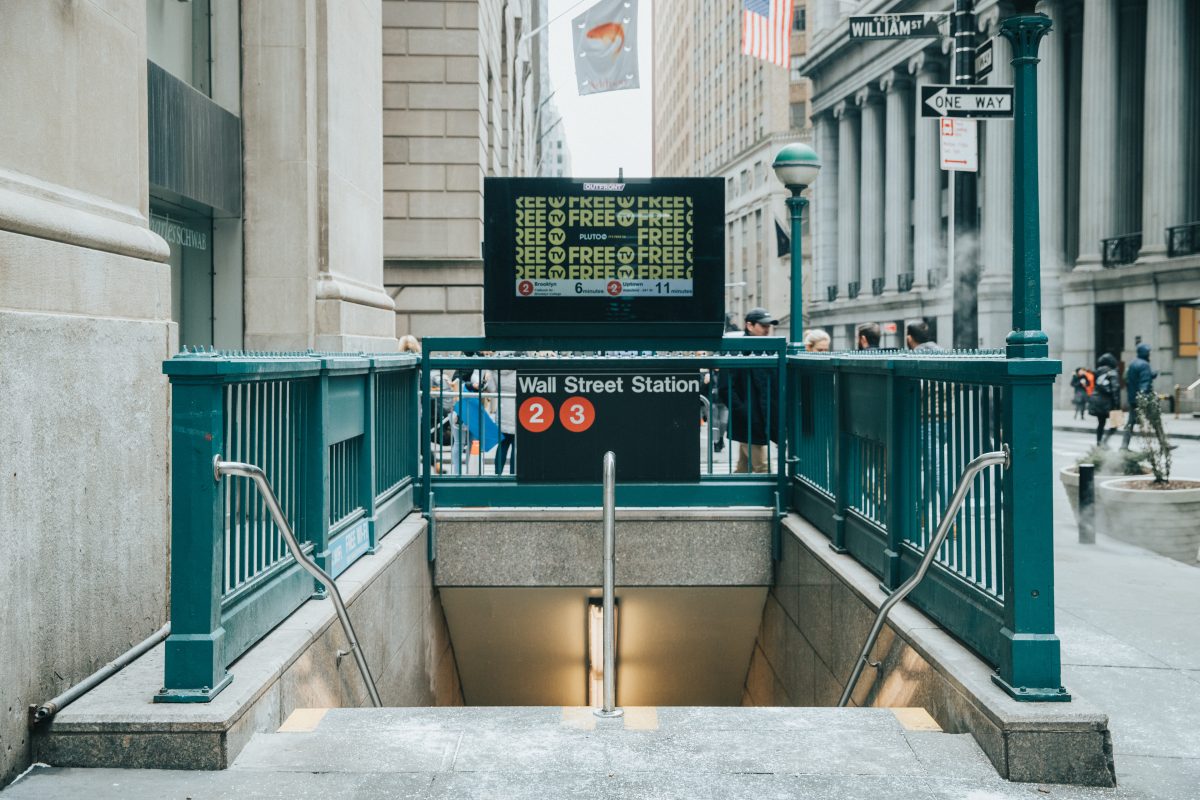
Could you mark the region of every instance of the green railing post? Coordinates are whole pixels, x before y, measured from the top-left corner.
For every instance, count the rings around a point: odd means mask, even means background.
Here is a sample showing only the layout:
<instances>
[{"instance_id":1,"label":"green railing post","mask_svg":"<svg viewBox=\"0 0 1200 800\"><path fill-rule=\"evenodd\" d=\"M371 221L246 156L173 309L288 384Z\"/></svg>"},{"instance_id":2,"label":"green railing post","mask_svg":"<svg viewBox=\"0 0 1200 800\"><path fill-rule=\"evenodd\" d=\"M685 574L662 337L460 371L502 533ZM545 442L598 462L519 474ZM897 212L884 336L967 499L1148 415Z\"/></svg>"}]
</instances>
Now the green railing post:
<instances>
[{"instance_id":1,"label":"green railing post","mask_svg":"<svg viewBox=\"0 0 1200 800\"><path fill-rule=\"evenodd\" d=\"M886 514L887 540L881 584L887 589L895 589L902 582L900 549L905 536L903 521L909 510L908 493L910 478L905 467L905 455L911 452L911 434L916 420L915 409L908 401L909 381L898 379L893 368L888 372L885 413L887 422L886 447Z\"/></svg>"},{"instance_id":2,"label":"green railing post","mask_svg":"<svg viewBox=\"0 0 1200 800\"><path fill-rule=\"evenodd\" d=\"M423 450L422 445L422 417L420 409L423 395L419 392L421 373L419 362L415 369L407 370L404 374L405 389L403 394L404 400L401 411L409 426L409 433L404 461L406 468L406 473L412 480L414 501L419 503L419 491L417 485L417 479L420 474L420 461ZM424 442L429 443L427 437Z\"/></svg>"},{"instance_id":3,"label":"green railing post","mask_svg":"<svg viewBox=\"0 0 1200 800\"><path fill-rule=\"evenodd\" d=\"M834 530L830 546L835 552L845 553L847 503L850 492L850 471L847 467L847 444L846 423L843 418L848 404L843 370L836 370L833 376L833 393L834 407L832 416L834 424L832 440L834 448L832 486L834 494Z\"/></svg>"},{"instance_id":4,"label":"green railing post","mask_svg":"<svg viewBox=\"0 0 1200 800\"><path fill-rule=\"evenodd\" d=\"M1061 685L1060 644L1054 630L1053 511L1052 507L1051 458L1052 425L1048 414L1056 369L1049 374L1033 377L1015 377L1005 392L1002 422L1012 453L1010 466L1003 473L1003 532L1004 621L998 671L992 680L1017 700L1070 700L1070 696Z\"/></svg>"},{"instance_id":5,"label":"green railing post","mask_svg":"<svg viewBox=\"0 0 1200 800\"><path fill-rule=\"evenodd\" d=\"M1037 101L1036 69L1040 39L1051 30L1051 18L1042 14L1011 16L1001 21L1000 32L1012 44L1014 84L1013 233L1012 318L1013 328L1006 340L1008 358L1045 358L1048 354L1048 338L1041 328L1039 200L1038 193Z\"/></svg>"},{"instance_id":6,"label":"green railing post","mask_svg":"<svg viewBox=\"0 0 1200 800\"><path fill-rule=\"evenodd\" d=\"M331 487L330 446L328 441L330 380L328 367L323 365L313 387L313 399L308 424L306 453L308 457L302 488L305 508L303 540L313 544L313 559L322 569L329 570L330 491ZM325 589L314 579L314 597L325 597Z\"/></svg>"},{"instance_id":7,"label":"green railing post","mask_svg":"<svg viewBox=\"0 0 1200 800\"><path fill-rule=\"evenodd\" d=\"M378 408L377 393L379 382L376 358L370 358L368 370L364 377L364 432L363 446L360 452L360 499L368 525L368 553L376 553L379 536L381 532L377 530L376 499L378 492L378 478L376 469L377 441L377 412Z\"/></svg>"},{"instance_id":8,"label":"green railing post","mask_svg":"<svg viewBox=\"0 0 1200 800\"><path fill-rule=\"evenodd\" d=\"M173 629L165 644L164 686L154 702L207 702L233 680L225 665L221 613L224 549L224 512L221 487L214 474L214 462L222 448L224 427L223 386L219 380L190 381L178 378L172 381L171 625Z\"/></svg>"},{"instance_id":9,"label":"green railing post","mask_svg":"<svg viewBox=\"0 0 1200 800\"><path fill-rule=\"evenodd\" d=\"M434 400L431 395L431 370L429 349L425 349L422 354L420 368L419 407L417 415L419 420L418 447L423 456L423 465L421 487L417 501L420 507L429 513L430 509L429 499L431 491L433 449L431 435L433 423L440 420L440 414L433 413ZM436 401L440 412L441 398ZM414 471L414 477L418 474Z\"/></svg>"},{"instance_id":10,"label":"green railing post","mask_svg":"<svg viewBox=\"0 0 1200 800\"><path fill-rule=\"evenodd\" d=\"M775 509L775 519L773 527L772 550L773 561L778 562L782 556L782 530L783 510L790 507L789 457L794 450L790 446L790 431L792 420L792 414L788 413L788 388L787 352L785 348L777 352L778 363L776 375L778 405L774 411L778 427L777 458L776 476L777 480L777 495Z\"/></svg>"}]
</instances>

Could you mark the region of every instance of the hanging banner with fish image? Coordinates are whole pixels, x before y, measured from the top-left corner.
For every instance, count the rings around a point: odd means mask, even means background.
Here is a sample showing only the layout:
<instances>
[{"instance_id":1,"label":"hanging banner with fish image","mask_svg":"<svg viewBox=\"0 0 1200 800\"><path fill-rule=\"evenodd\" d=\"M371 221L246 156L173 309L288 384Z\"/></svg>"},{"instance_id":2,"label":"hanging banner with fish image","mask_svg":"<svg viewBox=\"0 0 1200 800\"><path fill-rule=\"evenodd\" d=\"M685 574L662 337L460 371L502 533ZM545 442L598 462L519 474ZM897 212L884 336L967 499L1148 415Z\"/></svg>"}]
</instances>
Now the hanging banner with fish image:
<instances>
[{"instance_id":1,"label":"hanging banner with fish image","mask_svg":"<svg viewBox=\"0 0 1200 800\"><path fill-rule=\"evenodd\" d=\"M639 88L636 29L637 25L638 0L601 0L573 20L573 37L577 83L580 95Z\"/></svg>"}]
</instances>

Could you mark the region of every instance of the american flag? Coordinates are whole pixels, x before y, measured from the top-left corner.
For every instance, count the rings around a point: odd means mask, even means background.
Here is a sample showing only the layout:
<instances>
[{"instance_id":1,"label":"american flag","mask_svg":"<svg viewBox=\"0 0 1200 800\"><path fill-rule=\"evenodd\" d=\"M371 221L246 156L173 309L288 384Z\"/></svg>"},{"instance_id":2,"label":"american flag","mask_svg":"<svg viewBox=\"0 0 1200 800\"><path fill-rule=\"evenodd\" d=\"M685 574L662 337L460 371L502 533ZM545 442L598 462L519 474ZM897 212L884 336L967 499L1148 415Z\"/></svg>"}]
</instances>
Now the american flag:
<instances>
[{"instance_id":1,"label":"american flag","mask_svg":"<svg viewBox=\"0 0 1200 800\"><path fill-rule=\"evenodd\" d=\"M790 47L790 34L793 11L793 0L743 0L743 13L742 52L785 68L789 67Z\"/></svg>"}]
</instances>

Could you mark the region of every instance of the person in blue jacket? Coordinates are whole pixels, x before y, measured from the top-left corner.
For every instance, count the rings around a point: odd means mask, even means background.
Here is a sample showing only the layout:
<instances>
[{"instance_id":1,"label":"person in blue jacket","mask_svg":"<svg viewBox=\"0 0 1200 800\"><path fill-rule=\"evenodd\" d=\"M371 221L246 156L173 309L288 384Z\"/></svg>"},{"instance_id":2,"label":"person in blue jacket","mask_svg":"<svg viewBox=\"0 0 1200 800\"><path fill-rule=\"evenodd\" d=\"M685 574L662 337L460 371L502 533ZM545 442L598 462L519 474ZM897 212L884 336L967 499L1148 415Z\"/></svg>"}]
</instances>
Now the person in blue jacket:
<instances>
[{"instance_id":1,"label":"person in blue jacket","mask_svg":"<svg viewBox=\"0 0 1200 800\"><path fill-rule=\"evenodd\" d=\"M1137 398L1143 394L1153 394L1153 381L1157 376L1157 372L1153 370L1149 362L1151 350L1150 345L1143 343L1139 343L1136 348L1137 356L1129 365L1125 375L1127 399L1129 407L1128 419L1123 437L1122 450L1128 450L1135 425L1138 421Z\"/></svg>"}]
</instances>

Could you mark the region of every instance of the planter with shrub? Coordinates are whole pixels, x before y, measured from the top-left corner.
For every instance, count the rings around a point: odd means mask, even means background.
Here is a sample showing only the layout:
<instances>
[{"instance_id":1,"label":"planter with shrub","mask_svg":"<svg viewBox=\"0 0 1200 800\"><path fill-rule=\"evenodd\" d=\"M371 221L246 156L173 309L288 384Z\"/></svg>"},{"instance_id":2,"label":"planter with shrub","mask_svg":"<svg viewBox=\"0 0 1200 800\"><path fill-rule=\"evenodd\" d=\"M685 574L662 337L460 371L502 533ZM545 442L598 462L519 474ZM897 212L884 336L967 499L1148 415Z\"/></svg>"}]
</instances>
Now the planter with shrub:
<instances>
[{"instance_id":1,"label":"planter with shrub","mask_svg":"<svg viewBox=\"0 0 1200 800\"><path fill-rule=\"evenodd\" d=\"M1162 425L1160 406L1151 394L1138 397L1137 408L1141 418L1140 432L1146 443L1146 462L1152 474L1142 477L1126 477L1109 480L1101 484L1098 491L1097 527L1099 532L1190 564L1196 564L1200 547L1200 480L1171 478L1171 446Z\"/></svg>"},{"instance_id":2,"label":"planter with shrub","mask_svg":"<svg viewBox=\"0 0 1200 800\"><path fill-rule=\"evenodd\" d=\"M1101 477L1128 476L1140 476L1148 474L1149 470L1145 464L1148 454L1141 451L1132 451L1110 450L1098 444L1081 457L1072 465L1060 470L1059 477L1068 498L1071 509L1078 524L1079 464L1094 464L1097 486Z\"/></svg>"}]
</instances>

